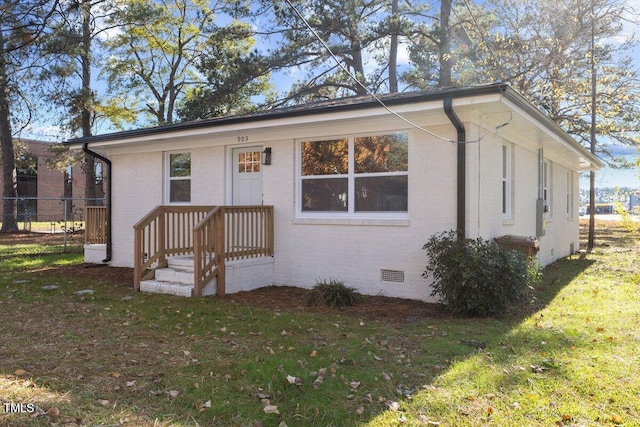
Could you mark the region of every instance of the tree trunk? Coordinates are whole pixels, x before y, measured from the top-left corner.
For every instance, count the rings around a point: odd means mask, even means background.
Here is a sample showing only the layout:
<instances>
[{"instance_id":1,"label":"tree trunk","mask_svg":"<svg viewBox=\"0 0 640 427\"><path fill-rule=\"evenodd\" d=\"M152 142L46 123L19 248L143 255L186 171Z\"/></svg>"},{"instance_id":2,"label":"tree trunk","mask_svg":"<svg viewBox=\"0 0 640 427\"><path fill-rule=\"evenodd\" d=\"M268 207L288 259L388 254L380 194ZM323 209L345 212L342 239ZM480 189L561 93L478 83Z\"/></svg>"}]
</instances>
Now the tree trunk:
<instances>
[{"instance_id":1,"label":"tree trunk","mask_svg":"<svg viewBox=\"0 0 640 427\"><path fill-rule=\"evenodd\" d=\"M452 85L452 67L450 55L450 45L449 22L452 1L441 1L440 20L439 54L439 87L447 87Z\"/></svg>"},{"instance_id":2,"label":"tree trunk","mask_svg":"<svg viewBox=\"0 0 640 427\"><path fill-rule=\"evenodd\" d=\"M93 99L91 87L91 28L90 24L91 14L91 7L90 0L81 0L82 26L82 41L81 60L82 64L81 113L81 120L82 136L85 137L91 136L92 119L91 114ZM85 152L84 158L85 192L86 206L95 206L97 197L96 186L95 158Z\"/></svg>"},{"instance_id":3,"label":"tree trunk","mask_svg":"<svg viewBox=\"0 0 640 427\"><path fill-rule=\"evenodd\" d=\"M0 28L0 149L2 157L3 201L3 210L2 225L0 232L13 232L18 231L16 215L16 198L17 194L16 171L15 158L11 127L10 118L10 109L8 97L8 84L6 64L5 39Z\"/></svg>"},{"instance_id":4,"label":"tree trunk","mask_svg":"<svg viewBox=\"0 0 640 427\"><path fill-rule=\"evenodd\" d=\"M398 93L397 63L398 43L398 31L399 33L398 24L398 0L392 0L391 11L391 40L390 45L389 68L389 89L390 93Z\"/></svg>"},{"instance_id":5,"label":"tree trunk","mask_svg":"<svg viewBox=\"0 0 640 427\"><path fill-rule=\"evenodd\" d=\"M597 94L597 75L595 53L595 33L594 10L594 4L593 0L591 2L591 114L590 145L591 153L595 154L596 150L596 144ZM587 249L589 253L594 249L595 243L595 171L590 171L590 201L589 203L590 211L588 233L588 240Z\"/></svg>"}]
</instances>

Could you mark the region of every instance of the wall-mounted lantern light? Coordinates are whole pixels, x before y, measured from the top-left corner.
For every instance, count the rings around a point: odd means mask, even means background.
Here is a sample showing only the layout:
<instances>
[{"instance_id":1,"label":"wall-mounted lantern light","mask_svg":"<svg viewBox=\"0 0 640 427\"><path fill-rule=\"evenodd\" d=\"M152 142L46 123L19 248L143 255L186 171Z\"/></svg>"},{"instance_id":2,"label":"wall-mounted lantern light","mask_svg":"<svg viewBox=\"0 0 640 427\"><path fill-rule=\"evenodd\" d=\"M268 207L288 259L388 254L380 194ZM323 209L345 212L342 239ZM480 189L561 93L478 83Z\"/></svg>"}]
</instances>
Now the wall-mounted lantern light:
<instances>
[{"instance_id":1,"label":"wall-mounted lantern light","mask_svg":"<svg viewBox=\"0 0 640 427\"><path fill-rule=\"evenodd\" d=\"M261 154L261 164L264 165L271 165L271 157L272 151L271 147L266 147L262 153Z\"/></svg>"}]
</instances>

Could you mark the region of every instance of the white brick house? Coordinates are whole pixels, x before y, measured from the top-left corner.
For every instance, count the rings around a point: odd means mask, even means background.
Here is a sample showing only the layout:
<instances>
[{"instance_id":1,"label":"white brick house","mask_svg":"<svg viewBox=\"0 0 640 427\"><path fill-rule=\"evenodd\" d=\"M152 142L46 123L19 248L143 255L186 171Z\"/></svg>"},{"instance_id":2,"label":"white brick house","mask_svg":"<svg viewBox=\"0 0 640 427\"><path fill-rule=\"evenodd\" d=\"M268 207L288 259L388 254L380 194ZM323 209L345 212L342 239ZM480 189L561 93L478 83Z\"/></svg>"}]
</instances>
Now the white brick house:
<instances>
[{"instance_id":1,"label":"white brick house","mask_svg":"<svg viewBox=\"0 0 640 427\"><path fill-rule=\"evenodd\" d=\"M100 135L72 141L112 162L111 239L108 262L112 265L134 267L134 225L157 206L273 205L273 251L268 261L240 275L242 264L227 265L226 293L270 284L312 287L318 280L336 278L363 293L429 300L429 282L421 276L427 261L422 246L432 234L458 228L468 237L493 238L504 235L540 236L539 260L544 266L579 248L578 219L578 172L602 167L600 161L509 86L499 84L447 89L438 92L393 94L381 97L390 110L407 120L402 120L370 97L352 98L241 116L222 118ZM262 165L258 159L270 147L271 165ZM142 258L152 256L145 250Z\"/></svg>"}]
</instances>

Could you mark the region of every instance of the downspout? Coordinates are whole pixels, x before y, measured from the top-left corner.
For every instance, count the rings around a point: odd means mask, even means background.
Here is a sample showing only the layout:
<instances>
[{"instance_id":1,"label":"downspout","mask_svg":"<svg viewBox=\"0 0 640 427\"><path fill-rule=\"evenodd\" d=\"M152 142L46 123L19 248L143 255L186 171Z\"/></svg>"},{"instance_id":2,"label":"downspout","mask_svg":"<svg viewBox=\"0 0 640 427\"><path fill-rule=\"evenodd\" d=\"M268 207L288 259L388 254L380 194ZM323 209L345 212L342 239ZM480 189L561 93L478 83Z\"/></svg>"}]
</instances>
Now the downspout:
<instances>
[{"instance_id":1,"label":"downspout","mask_svg":"<svg viewBox=\"0 0 640 427\"><path fill-rule=\"evenodd\" d=\"M102 260L103 263L107 263L111 261L112 255L112 164L110 160L103 156L93 151L88 148L88 143L84 142L82 147L84 152L104 162L108 166L107 191L107 212L106 247L106 258Z\"/></svg>"},{"instance_id":2,"label":"downspout","mask_svg":"<svg viewBox=\"0 0 640 427\"><path fill-rule=\"evenodd\" d=\"M462 239L466 238L466 134L464 126L453 109L453 97L448 97L443 100L443 107L445 113L457 131L457 228L458 238Z\"/></svg>"}]
</instances>

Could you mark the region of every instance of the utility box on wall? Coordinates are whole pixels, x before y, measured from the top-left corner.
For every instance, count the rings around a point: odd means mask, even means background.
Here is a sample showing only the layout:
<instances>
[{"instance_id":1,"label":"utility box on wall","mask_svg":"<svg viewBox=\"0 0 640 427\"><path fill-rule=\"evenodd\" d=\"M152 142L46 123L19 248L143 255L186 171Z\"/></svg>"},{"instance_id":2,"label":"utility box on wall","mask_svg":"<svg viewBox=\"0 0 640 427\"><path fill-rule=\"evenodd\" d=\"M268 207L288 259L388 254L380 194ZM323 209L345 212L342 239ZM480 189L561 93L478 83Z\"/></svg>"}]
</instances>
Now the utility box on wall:
<instances>
[{"instance_id":1,"label":"utility box on wall","mask_svg":"<svg viewBox=\"0 0 640 427\"><path fill-rule=\"evenodd\" d=\"M536 201L536 237L545 236L546 226L546 211L545 200L539 197Z\"/></svg>"},{"instance_id":2,"label":"utility box on wall","mask_svg":"<svg viewBox=\"0 0 640 427\"><path fill-rule=\"evenodd\" d=\"M523 253L528 257L534 256L538 253L539 249L539 240L535 237L520 236L510 235L506 235L494 239L499 245L505 249L510 250L515 250L519 251Z\"/></svg>"}]
</instances>

